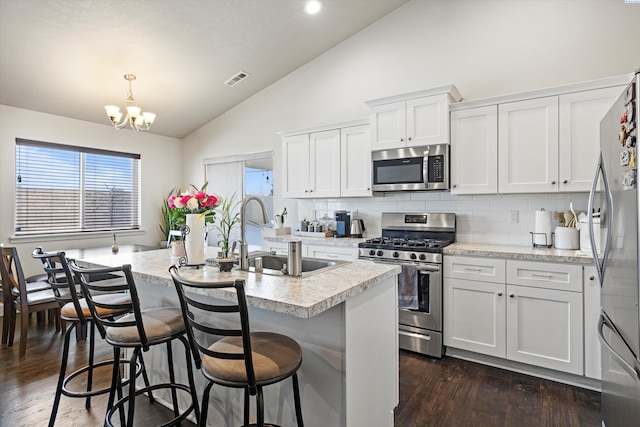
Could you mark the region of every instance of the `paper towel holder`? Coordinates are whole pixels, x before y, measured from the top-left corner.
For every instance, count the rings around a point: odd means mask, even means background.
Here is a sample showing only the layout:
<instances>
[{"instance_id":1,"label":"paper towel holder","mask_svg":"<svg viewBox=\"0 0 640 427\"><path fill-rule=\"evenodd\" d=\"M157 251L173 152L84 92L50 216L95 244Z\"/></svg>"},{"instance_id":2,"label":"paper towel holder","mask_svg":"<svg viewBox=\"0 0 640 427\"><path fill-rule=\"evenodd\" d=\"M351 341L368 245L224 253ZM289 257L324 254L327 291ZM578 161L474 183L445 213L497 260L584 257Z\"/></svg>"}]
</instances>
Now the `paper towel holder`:
<instances>
[{"instance_id":1,"label":"paper towel holder","mask_svg":"<svg viewBox=\"0 0 640 427\"><path fill-rule=\"evenodd\" d=\"M551 242L547 241L548 237L548 233L540 233L530 232L530 233L532 237L532 243L534 248L549 248L553 247L554 243L554 240L555 232L551 232ZM536 239L535 236L544 236L544 240L545 244L535 243Z\"/></svg>"}]
</instances>

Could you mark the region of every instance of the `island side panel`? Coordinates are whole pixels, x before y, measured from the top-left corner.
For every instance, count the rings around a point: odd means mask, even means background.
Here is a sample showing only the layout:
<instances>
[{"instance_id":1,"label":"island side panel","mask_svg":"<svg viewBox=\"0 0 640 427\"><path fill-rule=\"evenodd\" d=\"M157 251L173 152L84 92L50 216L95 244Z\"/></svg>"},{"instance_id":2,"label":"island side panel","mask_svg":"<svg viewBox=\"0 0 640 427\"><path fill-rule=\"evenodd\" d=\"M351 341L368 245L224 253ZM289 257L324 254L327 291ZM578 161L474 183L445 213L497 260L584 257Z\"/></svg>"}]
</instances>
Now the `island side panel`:
<instances>
[{"instance_id":1,"label":"island side panel","mask_svg":"<svg viewBox=\"0 0 640 427\"><path fill-rule=\"evenodd\" d=\"M267 331L281 333L298 341L303 351L303 363L298 373L300 385L302 407L305 426L328 425L339 427L347 427L345 385L345 305L342 303L312 318L304 319L249 306L249 314L252 331ZM214 385L209 401L208 425L242 425L243 391ZM295 413L291 379L264 388L265 420L280 425L295 425ZM179 306L175 289L139 280L137 284L141 297L141 303L144 307L161 306ZM165 348L161 346L153 348L144 354L146 366L153 382L167 380L167 372ZM181 346L173 345L173 351L177 366L185 366L176 375L179 382L187 382L186 366ZM206 382L202 374L196 370L195 377L199 402L202 402L202 395ZM179 396L180 406L189 406L186 398ZM252 403L252 421L255 422L255 399ZM225 303L211 297L212 302ZM162 401L169 397L161 396Z\"/></svg>"},{"instance_id":2,"label":"island side panel","mask_svg":"<svg viewBox=\"0 0 640 427\"><path fill-rule=\"evenodd\" d=\"M397 275L345 302L346 378L347 426L383 426L394 427L394 409L399 401L399 379L397 281Z\"/></svg>"}]
</instances>

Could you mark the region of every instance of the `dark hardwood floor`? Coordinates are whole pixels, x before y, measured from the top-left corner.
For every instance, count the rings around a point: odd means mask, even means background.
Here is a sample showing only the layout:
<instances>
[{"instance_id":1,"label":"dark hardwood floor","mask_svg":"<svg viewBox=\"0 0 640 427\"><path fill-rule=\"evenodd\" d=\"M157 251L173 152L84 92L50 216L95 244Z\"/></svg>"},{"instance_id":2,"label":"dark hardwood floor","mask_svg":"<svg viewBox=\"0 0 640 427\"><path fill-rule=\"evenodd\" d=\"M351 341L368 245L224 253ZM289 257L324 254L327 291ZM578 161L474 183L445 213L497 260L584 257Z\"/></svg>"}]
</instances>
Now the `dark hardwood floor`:
<instances>
[{"instance_id":1,"label":"dark hardwood floor","mask_svg":"<svg viewBox=\"0 0 640 427\"><path fill-rule=\"evenodd\" d=\"M434 359L408 352L400 351L400 402L396 410L395 427L458 426L545 426L579 427L600 426L600 397L598 393L452 358ZM27 355L19 360L17 338L12 348L2 347L0 354L0 426L47 426L55 389L63 340L62 334L55 332L54 324L39 324L34 315L30 325ZM56 425L73 427L102 426L107 396L93 398L91 410L84 409L84 401L62 396ZM159 425L159 419L167 419L167 412L162 406L141 403L136 406L136 425L145 426ZM70 363L73 369L82 365L86 359L87 342L76 343L74 338L71 344ZM109 358L112 348L99 341L96 347L96 359ZM98 386L108 384L109 372L107 367L98 377Z\"/></svg>"}]
</instances>

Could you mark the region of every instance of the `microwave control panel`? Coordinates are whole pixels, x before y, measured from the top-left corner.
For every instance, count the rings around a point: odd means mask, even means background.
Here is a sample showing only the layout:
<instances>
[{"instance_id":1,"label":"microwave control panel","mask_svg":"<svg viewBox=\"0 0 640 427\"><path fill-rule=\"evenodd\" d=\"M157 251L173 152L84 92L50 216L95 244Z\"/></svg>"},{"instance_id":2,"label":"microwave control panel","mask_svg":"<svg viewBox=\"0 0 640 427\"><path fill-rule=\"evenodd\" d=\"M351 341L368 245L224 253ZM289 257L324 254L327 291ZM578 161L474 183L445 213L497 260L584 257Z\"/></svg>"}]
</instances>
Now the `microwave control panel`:
<instances>
[{"instance_id":1,"label":"microwave control panel","mask_svg":"<svg viewBox=\"0 0 640 427\"><path fill-rule=\"evenodd\" d=\"M445 182L445 155L433 155L428 157L428 182L433 183L440 183Z\"/></svg>"}]
</instances>

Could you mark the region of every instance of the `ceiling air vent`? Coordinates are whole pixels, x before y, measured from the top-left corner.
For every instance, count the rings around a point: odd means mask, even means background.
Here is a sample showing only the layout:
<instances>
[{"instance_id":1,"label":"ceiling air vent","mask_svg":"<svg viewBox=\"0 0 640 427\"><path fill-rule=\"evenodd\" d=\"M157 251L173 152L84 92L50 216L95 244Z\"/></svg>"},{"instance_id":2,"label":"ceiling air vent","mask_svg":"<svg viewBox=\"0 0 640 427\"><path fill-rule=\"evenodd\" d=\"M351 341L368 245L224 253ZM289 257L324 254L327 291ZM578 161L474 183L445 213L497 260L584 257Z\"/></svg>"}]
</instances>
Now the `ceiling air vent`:
<instances>
[{"instance_id":1,"label":"ceiling air vent","mask_svg":"<svg viewBox=\"0 0 640 427\"><path fill-rule=\"evenodd\" d=\"M246 72L242 71L241 71L236 74L223 83L230 87L234 86L243 80L250 76L250 74Z\"/></svg>"}]
</instances>

